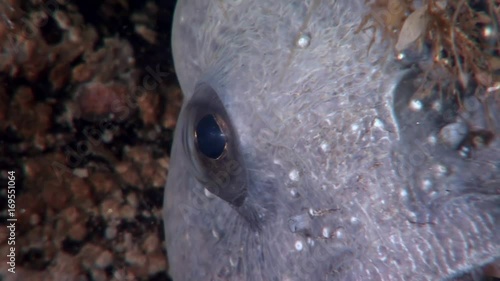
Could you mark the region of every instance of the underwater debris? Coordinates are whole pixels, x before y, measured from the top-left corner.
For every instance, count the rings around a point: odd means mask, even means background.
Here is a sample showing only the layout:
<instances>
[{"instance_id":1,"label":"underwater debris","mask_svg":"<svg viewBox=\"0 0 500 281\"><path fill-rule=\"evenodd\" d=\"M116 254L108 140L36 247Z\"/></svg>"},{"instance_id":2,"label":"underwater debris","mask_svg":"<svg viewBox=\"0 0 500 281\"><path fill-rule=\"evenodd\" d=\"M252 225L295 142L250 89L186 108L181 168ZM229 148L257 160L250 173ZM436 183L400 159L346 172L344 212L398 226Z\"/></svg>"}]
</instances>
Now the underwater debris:
<instances>
[{"instance_id":1,"label":"underwater debris","mask_svg":"<svg viewBox=\"0 0 500 281\"><path fill-rule=\"evenodd\" d=\"M500 39L499 26L500 0L470 1L461 0L457 1L435 0L421 1L403 0L375 0L367 3L371 10L362 21L360 29L372 28L382 34L382 40L390 40L398 57L407 49L411 48L425 52L428 45L433 59L433 64L425 70L429 75L443 78L442 75L433 75L437 72L446 72L446 79L441 80L452 81L451 85L458 83L462 90L468 88L473 84L483 90L487 89L490 93L498 91L500 80ZM450 89L450 93L457 92L456 89ZM368 22L372 22L372 26L366 26Z\"/></svg>"}]
</instances>

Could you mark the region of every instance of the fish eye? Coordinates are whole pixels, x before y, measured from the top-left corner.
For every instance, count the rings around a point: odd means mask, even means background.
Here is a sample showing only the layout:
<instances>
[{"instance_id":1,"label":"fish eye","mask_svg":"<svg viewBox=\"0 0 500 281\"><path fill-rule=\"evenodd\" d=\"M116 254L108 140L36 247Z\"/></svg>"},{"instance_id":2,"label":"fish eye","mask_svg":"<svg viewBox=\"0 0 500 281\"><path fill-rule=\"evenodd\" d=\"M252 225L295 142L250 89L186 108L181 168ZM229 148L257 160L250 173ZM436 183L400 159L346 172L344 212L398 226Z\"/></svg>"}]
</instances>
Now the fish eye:
<instances>
[{"instance_id":1,"label":"fish eye","mask_svg":"<svg viewBox=\"0 0 500 281\"><path fill-rule=\"evenodd\" d=\"M233 127L230 117L227 113L226 109L217 92L209 83L199 82L196 86L193 94L182 114L184 119L181 124L183 149L189 162L190 170L196 178L208 191L229 203L237 207L242 205L247 195L246 183L247 181L246 174L240 151L240 146L236 132Z\"/></svg>"},{"instance_id":2,"label":"fish eye","mask_svg":"<svg viewBox=\"0 0 500 281\"><path fill-rule=\"evenodd\" d=\"M222 129L216 116L212 114L208 114L200 119L196 125L195 136L195 141L199 152L209 158L213 159L217 159L221 157L226 147L227 143L226 136Z\"/></svg>"}]
</instances>

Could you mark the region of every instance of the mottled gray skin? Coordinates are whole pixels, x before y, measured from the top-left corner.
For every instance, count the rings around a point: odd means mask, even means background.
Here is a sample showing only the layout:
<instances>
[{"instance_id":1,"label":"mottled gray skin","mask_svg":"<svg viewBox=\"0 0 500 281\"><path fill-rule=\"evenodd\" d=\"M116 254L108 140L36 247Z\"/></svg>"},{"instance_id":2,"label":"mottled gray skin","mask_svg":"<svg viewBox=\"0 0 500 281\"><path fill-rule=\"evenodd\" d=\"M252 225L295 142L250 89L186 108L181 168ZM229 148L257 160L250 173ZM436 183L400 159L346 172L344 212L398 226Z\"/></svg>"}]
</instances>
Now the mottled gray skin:
<instances>
[{"instance_id":1,"label":"mottled gray skin","mask_svg":"<svg viewBox=\"0 0 500 281\"><path fill-rule=\"evenodd\" d=\"M391 58L381 60L390 46L375 42L367 56L370 34L354 33L366 11L364 0L345 1L251 0L180 0L174 17L173 48L176 69L187 104L193 95L197 83L204 81L214 89L223 104L236 139L248 193L244 206L238 209L208 192L193 174L191 158L184 149L181 131L187 125L186 106L179 118L165 193L164 219L170 272L174 280L432 280L449 279L500 257L500 143L497 136L487 147L473 151L470 158L464 158L455 150L435 140L441 127L457 119L456 112L443 101L440 109L425 102L422 110L413 110L408 106L415 90L412 81L413 73L403 69ZM490 99L486 108L471 96L467 101L466 120L475 126L499 132L500 116L498 101ZM295 44L301 33L311 37L310 46L301 49ZM407 76L409 83L400 82Z\"/></svg>"}]
</instances>

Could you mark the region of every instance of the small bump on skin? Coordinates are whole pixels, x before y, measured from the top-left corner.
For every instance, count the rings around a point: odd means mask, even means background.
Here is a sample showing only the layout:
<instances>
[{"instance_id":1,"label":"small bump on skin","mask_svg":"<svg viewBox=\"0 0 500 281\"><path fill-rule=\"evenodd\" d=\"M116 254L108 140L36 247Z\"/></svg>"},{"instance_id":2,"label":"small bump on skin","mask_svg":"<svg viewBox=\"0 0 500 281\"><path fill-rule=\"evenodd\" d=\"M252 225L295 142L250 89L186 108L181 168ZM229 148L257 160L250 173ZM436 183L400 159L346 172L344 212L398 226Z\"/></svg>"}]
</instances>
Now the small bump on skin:
<instances>
[{"instance_id":1,"label":"small bump on skin","mask_svg":"<svg viewBox=\"0 0 500 281\"><path fill-rule=\"evenodd\" d=\"M428 143L432 145L435 145L437 142L437 137L434 135L430 135L427 139Z\"/></svg>"},{"instance_id":2,"label":"small bump on skin","mask_svg":"<svg viewBox=\"0 0 500 281\"><path fill-rule=\"evenodd\" d=\"M435 173L435 176L438 178L442 177L446 174L448 170L445 166L438 164L439 165L434 165L433 169Z\"/></svg>"},{"instance_id":3,"label":"small bump on skin","mask_svg":"<svg viewBox=\"0 0 500 281\"><path fill-rule=\"evenodd\" d=\"M353 224L355 224L359 222L359 219L356 217L351 217L350 222Z\"/></svg>"},{"instance_id":4,"label":"small bump on skin","mask_svg":"<svg viewBox=\"0 0 500 281\"><path fill-rule=\"evenodd\" d=\"M374 123L374 127L382 129L384 129L384 124L379 118L375 118Z\"/></svg>"},{"instance_id":5,"label":"small bump on skin","mask_svg":"<svg viewBox=\"0 0 500 281\"><path fill-rule=\"evenodd\" d=\"M465 138L467 136L468 130L467 126L463 123L452 123L445 126L441 129L439 133L439 137L442 142L448 146L453 149L457 149L460 144Z\"/></svg>"},{"instance_id":6,"label":"small bump on skin","mask_svg":"<svg viewBox=\"0 0 500 281\"><path fill-rule=\"evenodd\" d=\"M291 180L296 182L299 181L299 171L295 169L292 169L289 174L290 181Z\"/></svg>"},{"instance_id":7,"label":"small bump on skin","mask_svg":"<svg viewBox=\"0 0 500 281\"><path fill-rule=\"evenodd\" d=\"M322 236L325 238L330 238L331 234L330 229L328 227L324 227L322 230Z\"/></svg>"},{"instance_id":8,"label":"small bump on skin","mask_svg":"<svg viewBox=\"0 0 500 281\"><path fill-rule=\"evenodd\" d=\"M417 221L417 217L416 213L412 212L408 212L407 215L409 220L412 221Z\"/></svg>"},{"instance_id":9,"label":"small bump on skin","mask_svg":"<svg viewBox=\"0 0 500 281\"><path fill-rule=\"evenodd\" d=\"M405 198L408 196L408 192L405 190L401 190L400 193L400 197Z\"/></svg>"},{"instance_id":10,"label":"small bump on skin","mask_svg":"<svg viewBox=\"0 0 500 281\"><path fill-rule=\"evenodd\" d=\"M336 234L337 239L343 239L344 235L343 231L342 230L338 230L337 229Z\"/></svg>"},{"instance_id":11,"label":"small bump on skin","mask_svg":"<svg viewBox=\"0 0 500 281\"><path fill-rule=\"evenodd\" d=\"M470 154L470 147L464 146L460 148L459 155L464 158L468 157Z\"/></svg>"},{"instance_id":12,"label":"small bump on skin","mask_svg":"<svg viewBox=\"0 0 500 281\"><path fill-rule=\"evenodd\" d=\"M296 43L297 47L304 49L308 47L310 44L311 39L310 35L306 34L301 34L297 40Z\"/></svg>"},{"instance_id":13,"label":"small bump on skin","mask_svg":"<svg viewBox=\"0 0 500 281\"><path fill-rule=\"evenodd\" d=\"M311 247L315 245L315 242L312 238L308 237L307 240L307 244L311 246Z\"/></svg>"},{"instance_id":14,"label":"small bump on skin","mask_svg":"<svg viewBox=\"0 0 500 281\"><path fill-rule=\"evenodd\" d=\"M303 250L303 243L300 241L296 241L294 247L295 245L295 249L300 252L301 251Z\"/></svg>"},{"instance_id":15,"label":"small bump on skin","mask_svg":"<svg viewBox=\"0 0 500 281\"><path fill-rule=\"evenodd\" d=\"M415 112L422 110L423 106L422 102L420 100L416 100L414 99L410 101L409 108L413 111L417 111Z\"/></svg>"},{"instance_id":16,"label":"small bump on skin","mask_svg":"<svg viewBox=\"0 0 500 281\"><path fill-rule=\"evenodd\" d=\"M320 145L320 147L322 151L327 152L330 150L330 145L325 141L323 141Z\"/></svg>"},{"instance_id":17,"label":"small bump on skin","mask_svg":"<svg viewBox=\"0 0 500 281\"><path fill-rule=\"evenodd\" d=\"M430 179L425 179L424 181L423 179L422 186L425 191L431 190L430 189L432 186L432 181L428 180Z\"/></svg>"},{"instance_id":18,"label":"small bump on skin","mask_svg":"<svg viewBox=\"0 0 500 281\"><path fill-rule=\"evenodd\" d=\"M354 132L358 130L359 129L359 125L357 124L352 124L351 126L351 130Z\"/></svg>"}]
</instances>

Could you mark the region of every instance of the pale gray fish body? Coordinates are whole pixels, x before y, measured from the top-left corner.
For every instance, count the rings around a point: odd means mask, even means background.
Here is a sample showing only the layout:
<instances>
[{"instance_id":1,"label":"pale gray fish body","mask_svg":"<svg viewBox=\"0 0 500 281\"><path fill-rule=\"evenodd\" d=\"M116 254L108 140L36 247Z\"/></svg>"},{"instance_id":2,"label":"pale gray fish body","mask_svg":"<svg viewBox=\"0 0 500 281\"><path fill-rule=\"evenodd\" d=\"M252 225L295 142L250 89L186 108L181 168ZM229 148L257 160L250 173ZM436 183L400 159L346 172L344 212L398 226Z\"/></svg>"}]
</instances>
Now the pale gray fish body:
<instances>
[{"instance_id":1,"label":"pale gray fish body","mask_svg":"<svg viewBox=\"0 0 500 281\"><path fill-rule=\"evenodd\" d=\"M443 100L413 100L415 71L405 70L389 55L385 61L389 45L375 42L367 56L371 35L355 32L367 8L362 0L347 1L293 0L180 0L176 8L172 41L176 70L185 98L176 131L165 194L164 211L166 242L171 274L174 280L446 280L500 258L500 144L498 136L482 149L457 149L469 127L477 127L500 132L500 114L498 101L491 98L484 104L473 96L464 97L466 110L459 116L453 102ZM197 122L206 115L214 115L227 140L223 154L215 160L207 158L199 151Z\"/></svg>"}]
</instances>

